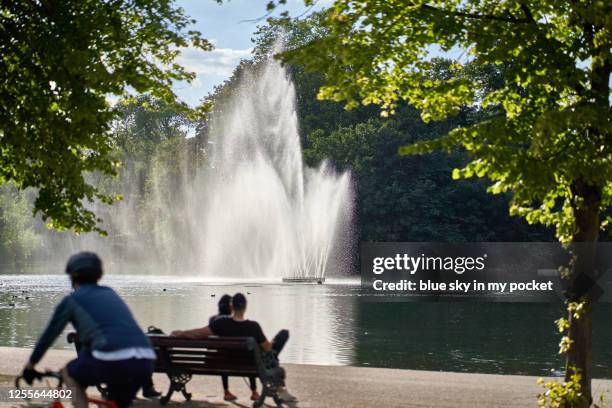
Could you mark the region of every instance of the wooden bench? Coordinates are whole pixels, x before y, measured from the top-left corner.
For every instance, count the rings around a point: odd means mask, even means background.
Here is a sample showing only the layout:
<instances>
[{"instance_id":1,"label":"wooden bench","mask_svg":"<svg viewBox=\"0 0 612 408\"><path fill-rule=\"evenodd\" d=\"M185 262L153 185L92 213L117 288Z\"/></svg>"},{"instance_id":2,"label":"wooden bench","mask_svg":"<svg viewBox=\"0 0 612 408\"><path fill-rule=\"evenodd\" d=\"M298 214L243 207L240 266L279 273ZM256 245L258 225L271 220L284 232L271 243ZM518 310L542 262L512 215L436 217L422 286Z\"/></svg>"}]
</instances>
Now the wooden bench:
<instances>
[{"instance_id":1,"label":"wooden bench","mask_svg":"<svg viewBox=\"0 0 612 408\"><path fill-rule=\"evenodd\" d=\"M167 404L174 392L181 392L186 400L190 400L192 395L186 390L186 385L194 375L230 376L247 377L251 376L259 378L263 386L259 399L253 403L253 407L262 407L266 397L272 397L277 405L282 405L277 393L278 387L283 385L285 373L283 369L273 364L268 364L273 367L266 367L263 354L259 346L253 338L224 337L213 337L203 340L194 340L154 334L148 334L157 356L154 367L155 372L164 373L168 376L170 383L167 393L159 400L162 405ZM68 333L68 343L74 343L78 353L80 346L76 333ZM104 397L107 389L100 383L97 387Z\"/></svg>"},{"instance_id":2,"label":"wooden bench","mask_svg":"<svg viewBox=\"0 0 612 408\"><path fill-rule=\"evenodd\" d=\"M259 378L263 386L260 399L254 402L253 407L261 407L266 397L272 397L277 405L282 405L277 393L277 388L283 384L284 370L279 367L266 367L260 347L253 338L219 337L213 337L202 340L196 340L158 335L149 335L157 356L154 371L166 374L171 382L168 391L159 401L163 406L169 401L173 393L180 391L187 401L191 399L191 395L186 389L186 385L194 375L232 376L245 377L253 376Z\"/></svg>"}]
</instances>

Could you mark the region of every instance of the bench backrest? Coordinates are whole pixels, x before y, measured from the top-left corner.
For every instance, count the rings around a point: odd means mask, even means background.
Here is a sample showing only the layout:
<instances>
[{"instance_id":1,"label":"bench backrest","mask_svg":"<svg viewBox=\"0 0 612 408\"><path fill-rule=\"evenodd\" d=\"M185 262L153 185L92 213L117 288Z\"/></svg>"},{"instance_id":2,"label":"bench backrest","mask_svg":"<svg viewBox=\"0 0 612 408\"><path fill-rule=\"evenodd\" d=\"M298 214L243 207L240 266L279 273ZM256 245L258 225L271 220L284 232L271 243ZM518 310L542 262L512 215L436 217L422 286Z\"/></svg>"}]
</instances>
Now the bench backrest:
<instances>
[{"instance_id":1,"label":"bench backrest","mask_svg":"<svg viewBox=\"0 0 612 408\"><path fill-rule=\"evenodd\" d=\"M262 367L258 346L254 338L220 337L214 337L202 340L194 340L167 336L149 335L157 356L155 371L168 373L203 374L209 375L222 374L233 376L258 376L258 367Z\"/></svg>"}]
</instances>

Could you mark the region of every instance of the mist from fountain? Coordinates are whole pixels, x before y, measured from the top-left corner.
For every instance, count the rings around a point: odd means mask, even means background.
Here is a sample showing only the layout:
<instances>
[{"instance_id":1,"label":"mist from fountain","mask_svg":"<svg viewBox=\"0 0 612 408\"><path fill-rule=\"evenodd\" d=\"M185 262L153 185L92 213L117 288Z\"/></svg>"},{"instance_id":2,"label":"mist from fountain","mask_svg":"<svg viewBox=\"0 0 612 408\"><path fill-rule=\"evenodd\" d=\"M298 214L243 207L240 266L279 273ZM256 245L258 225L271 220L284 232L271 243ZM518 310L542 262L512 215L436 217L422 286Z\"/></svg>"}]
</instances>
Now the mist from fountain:
<instances>
[{"instance_id":1,"label":"mist from fountain","mask_svg":"<svg viewBox=\"0 0 612 408\"><path fill-rule=\"evenodd\" d=\"M350 174L346 173L336 175L325 163L315 170L304 166L299 136L295 89L285 69L276 61L270 60L257 72L247 72L237 93L221 108L222 114L213 119L211 126L214 170L210 179L203 248L205 271L235 274L242 277L276 278L281 276L295 278L324 278L332 251L341 247L350 231L350 215L352 207Z\"/></svg>"},{"instance_id":2,"label":"mist from fountain","mask_svg":"<svg viewBox=\"0 0 612 408\"><path fill-rule=\"evenodd\" d=\"M295 90L287 72L278 62L271 59L244 73L235 93L217 106L208 121L208 146L205 160L197 161L183 156L177 148L175 176L170 178L165 167L152 160L149 168L148 199L143 202L139 188L142 177L130 162L125 163L119 182L119 191L126 199L110 207L95 205L91 208L104 219L103 227L109 230L109 238L88 234L77 237L70 233L44 233L44 263L62 265L70 254L80 250L92 250L101 254L110 273L153 273L167 275L195 275L216 279L279 280L283 278L300 278L321 279L330 271L343 271L351 266L352 191L349 173L338 174L323 162L317 169L304 166L298 127Z\"/></svg>"}]
</instances>

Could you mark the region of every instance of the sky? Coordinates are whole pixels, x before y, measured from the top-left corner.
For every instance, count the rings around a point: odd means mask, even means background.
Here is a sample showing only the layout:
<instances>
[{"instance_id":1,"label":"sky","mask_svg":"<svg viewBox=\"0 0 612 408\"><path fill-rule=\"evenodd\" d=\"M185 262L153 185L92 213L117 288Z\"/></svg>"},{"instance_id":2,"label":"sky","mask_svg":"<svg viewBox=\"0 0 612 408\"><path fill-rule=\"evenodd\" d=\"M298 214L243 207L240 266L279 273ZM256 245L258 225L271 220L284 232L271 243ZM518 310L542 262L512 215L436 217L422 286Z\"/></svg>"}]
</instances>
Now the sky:
<instances>
[{"instance_id":1,"label":"sky","mask_svg":"<svg viewBox=\"0 0 612 408\"><path fill-rule=\"evenodd\" d=\"M216 86L221 83L230 76L234 68L240 60L249 57L253 46L251 41L252 35L256 30L257 25L265 25L266 5L269 0L225 0L222 5L213 0L178 0L177 4L185 9L186 14L198 22L192 27L201 32L203 36L213 43L215 47L214 51L208 52L190 48L184 50L178 60L183 66L197 75L196 79L190 83L177 83L174 88L179 98L194 106ZM308 11L302 0L288 0L287 5L280 7L276 14L287 9L291 16L298 16ZM318 9L332 1L320 0L317 5Z\"/></svg>"}]
</instances>

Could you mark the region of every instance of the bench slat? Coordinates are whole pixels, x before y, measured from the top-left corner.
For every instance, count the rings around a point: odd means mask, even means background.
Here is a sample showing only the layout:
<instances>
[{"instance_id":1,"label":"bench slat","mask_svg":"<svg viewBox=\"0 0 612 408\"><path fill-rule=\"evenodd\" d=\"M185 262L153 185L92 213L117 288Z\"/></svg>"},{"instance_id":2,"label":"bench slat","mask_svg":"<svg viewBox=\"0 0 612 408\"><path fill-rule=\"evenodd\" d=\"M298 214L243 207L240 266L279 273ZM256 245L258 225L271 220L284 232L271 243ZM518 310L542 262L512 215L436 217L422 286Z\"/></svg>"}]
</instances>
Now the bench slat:
<instances>
[{"instance_id":1,"label":"bench slat","mask_svg":"<svg viewBox=\"0 0 612 408\"><path fill-rule=\"evenodd\" d=\"M154 347L182 347L187 348L230 349L247 350L249 349L246 338L230 337L232 338L225 337L211 338L202 340L184 339L185 338L171 337L151 336L150 338Z\"/></svg>"},{"instance_id":2,"label":"bench slat","mask_svg":"<svg viewBox=\"0 0 612 408\"><path fill-rule=\"evenodd\" d=\"M174 355L169 358L170 361L227 361L229 365L235 362L243 362L254 363L254 360L252 356L234 356L222 355L216 356L212 355L204 356L195 356L197 355L189 356L178 356Z\"/></svg>"},{"instance_id":3,"label":"bench slat","mask_svg":"<svg viewBox=\"0 0 612 408\"><path fill-rule=\"evenodd\" d=\"M253 353L233 353L226 350L203 350L199 352L193 352L185 353L180 351L176 351L167 349L154 349L158 357L164 356L166 358L182 357L215 358L219 358L221 357L230 359L239 358L253 358Z\"/></svg>"},{"instance_id":4,"label":"bench slat","mask_svg":"<svg viewBox=\"0 0 612 408\"><path fill-rule=\"evenodd\" d=\"M257 375L257 370L251 366L238 366L230 368L222 366L193 365L193 364L172 364L172 371L191 374L214 374L241 375L239 374L248 375Z\"/></svg>"},{"instance_id":5,"label":"bench slat","mask_svg":"<svg viewBox=\"0 0 612 408\"><path fill-rule=\"evenodd\" d=\"M254 361L252 357L230 357L218 356L220 357L212 356L203 357L199 356L175 356L167 359L167 361L173 362L188 361L198 362L207 361L226 361L229 365L235 362L244 362L250 364L254 364Z\"/></svg>"},{"instance_id":6,"label":"bench slat","mask_svg":"<svg viewBox=\"0 0 612 408\"><path fill-rule=\"evenodd\" d=\"M198 349L174 348L160 347L156 347L157 350L162 349L166 351L170 355L190 355L213 354L241 355L252 355L252 352L248 350L236 350L218 349L220 348L212 349L203 349L205 348Z\"/></svg>"},{"instance_id":7,"label":"bench slat","mask_svg":"<svg viewBox=\"0 0 612 408\"><path fill-rule=\"evenodd\" d=\"M252 357L253 353L248 351L236 350L211 349L191 350L164 349L163 349L158 349L161 351L162 350L169 356L226 356L229 358L236 356L247 356Z\"/></svg>"}]
</instances>

